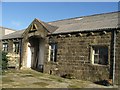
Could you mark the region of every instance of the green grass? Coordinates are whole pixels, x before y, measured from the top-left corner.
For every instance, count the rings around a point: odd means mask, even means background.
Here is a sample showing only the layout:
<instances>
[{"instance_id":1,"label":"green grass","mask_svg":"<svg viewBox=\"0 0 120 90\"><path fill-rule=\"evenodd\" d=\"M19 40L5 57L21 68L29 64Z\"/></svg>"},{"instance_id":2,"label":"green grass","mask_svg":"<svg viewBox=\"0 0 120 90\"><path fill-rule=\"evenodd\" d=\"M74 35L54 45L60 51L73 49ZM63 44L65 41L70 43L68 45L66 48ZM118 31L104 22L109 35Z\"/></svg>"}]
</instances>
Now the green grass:
<instances>
[{"instance_id":1,"label":"green grass","mask_svg":"<svg viewBox=\"0 0 120 90\"><path fill-rule=\"evenodd\" d=\"M75 85L69 85L68 88L81 88Z\"/></svg>"},{"instance_id":2,"label":"green grass","mask_svg":"<svg viewBox=\"0 0 120 90\"><path fill-rule=\"evenodd\" d=\"M25 74L27 75L21 75L21 77L34 77L34 76L30 74Z\"/></svg>"},{"instance_id":3,"label":"green grass","mask_svg":"<svg viewBox=\"0 0 120 90\"><path fill-rule=\"evenodd\" d=\"M50 87L51 84L53 88L55 82L56 83L57 83L61 85L60 87L62 88L63 85L63 87L72 88L83 88L88 85L88 82L83 81L74 79L66 79L58 76L52 75L47 74L39 72L32 70L7 70L2 73L4 73L3 78L3 87L5 84L5 87L7 83L9 88L9 84L13 87L39 87L41 88ZM28 82L29 83L24 82L24 80L26 81L28 80L29 82L29 78L26 77L31 77L30 80L32 80L33 77L33 80L37 80L39 81L30 81L30 83ZM68 86L66 86L60 83L64 83ZM19 79L19 83L18 81ZM23 79L20 79L21 78Z\"/></svg>"},{"instance_id":4,"label":"green grass","mask_svg":"<svg viewBox=\"0 0 120 90\"><path fill-rule=\"evenodd\" d=\"M25 74L30 74L35 76L36 77L43 76L44 74L40 72L32 70L20 70L19 73ZM29 76L30 75L28 75L28 76Z\"/></svg>"},{"instance_id":5,"label":"green grass","mask_svg":"<svg viewBox=\"0 0 120 90\"><path fill-rule=\"evenodd\" d=\"M47 81L54 81L50 79L39 78L40 80Z\"/></svg>"},{"instance_id":6,"label":"green grass","mask_svg":"<svg viewBox=\"0 0 120 90\"><path fill-rule=\"evenodd\" d=\"M58 82L63 82L63 80L61 79L57 79Z\"/></svg>"},{"instance_id":7,"label":"green grass","mask_svg":"<svg viewBox=\"0 0 120 90\"><path fill-rule=\"evenodd\" d=\"M64 82L64 79L60 77L56 76L50 76L49 78L58 82Z\"/></svg>"},{"instance_id":8,"label":"green grass","mask_svg":"<svg viewBox=\"0 0 120 90\"><path fill-rule=\"evenodd\" d=\"M10 83L15 81L7 77L3 77L2 80L4 83Z\"/></svg>"},{"instance_id":9,"label":"green grass","mask_svg":"<svg viewBox=\"0 0 120 90\"><path fill-rule=\"evenodd\" d=\"M48 86L50 84L43 82L36 82L32 84L37 85L38 85L42 87Z\"/></svg>"}]
</instances>

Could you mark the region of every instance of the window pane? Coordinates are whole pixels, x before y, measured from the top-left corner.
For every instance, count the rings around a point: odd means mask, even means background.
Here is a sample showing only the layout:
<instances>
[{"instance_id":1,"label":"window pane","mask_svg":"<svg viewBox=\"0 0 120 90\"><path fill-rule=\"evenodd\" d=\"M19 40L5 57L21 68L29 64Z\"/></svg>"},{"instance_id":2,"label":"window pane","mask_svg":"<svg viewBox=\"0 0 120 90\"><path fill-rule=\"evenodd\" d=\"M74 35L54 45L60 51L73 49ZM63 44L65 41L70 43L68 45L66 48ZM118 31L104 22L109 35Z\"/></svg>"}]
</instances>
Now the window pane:
<instances>
[{"instance_id":1,"label":"window pane","mask_svg":"<svg viewBox=\"0 0 120 90\"><path fill-rule=\"evenodd\" d=\"M94 63L97 64L99 63L99 55L94 55Z\"/></svg>"},{"instance_id":2,"label":"window pane","mask_svg":"<svg viewBox=\"0 0 120 90\"><path fill-rule=\"evenodd\" d=\"M95 54L99 54L99 48L94 48L95 50Z\"/></svg>"},{"instance_id":3,"label":"window pane","mask_svg":"<svg viewBox=\"0 0 120 90\"><path fill-rule=\"evenodd\" d=\"M104 46L94 46L93 49L94 63L97 64L107 65L108 63L108 48Z\"/></svg>"},{"instance_id":4,"label":"window pane","mask_svg":"<svg viewBox=\"0 0 120 90\"><path fill-rule=\"evenodd\" d=\"M19 42L15 42L13 45L13 52L17 53L18 55L19 51Z\"/></svg>"},{"instance_id":5,"label":"window pane","mask_svg":"<svg viewBox=\"0 0 120 90\"><path fill-rule=\"evenodd\" d=\"M50 57L50 61L53 61L53 50L51 49Z\"/></svg>"},{"instance_id":6,"label":"window pane","mask_svg":"<svg viewBox=\"0 0 120 90\"><path fill-rule=\"evenodd\" d=\"M101 48L100 51L100 64L106 65L107 63L108 65L108 49L104 47L105 48Z\"/></svg>"},{"instance_id":7,"label":"window pane","mask_svg":"<svg viewBox=\"0 0 120 90\"><path fill-rule=\"evenodd\" d=\"M55 44L51 44L50 57L50 61L56 62L56 57L57 49L57 45Z\"/></svg>"},{"instance_id":8,"label":"window pane","mask_svg":"<svg viewBox=\"0 0 120 90\"><path fill-rule=\"evenodd\" d=\"M8 44L7 43L3 43L3 51L7 52L8 50Z\"/></svg>"}]
</instances>

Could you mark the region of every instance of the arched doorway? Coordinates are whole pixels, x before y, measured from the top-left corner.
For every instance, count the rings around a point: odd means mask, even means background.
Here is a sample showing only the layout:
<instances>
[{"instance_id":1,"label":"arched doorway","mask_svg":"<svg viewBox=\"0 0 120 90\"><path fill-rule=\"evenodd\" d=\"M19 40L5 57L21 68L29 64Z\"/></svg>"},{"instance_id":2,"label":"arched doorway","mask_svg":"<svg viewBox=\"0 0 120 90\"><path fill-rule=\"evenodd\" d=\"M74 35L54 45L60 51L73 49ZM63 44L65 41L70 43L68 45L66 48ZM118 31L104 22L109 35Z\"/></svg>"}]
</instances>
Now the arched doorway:
<instances>
[{"instance_id":1,"label":"arched doorway","mask_svg":"<svg viewBox=\"0 0 120 90\"><path fill-rule=\"evenodd\" d=\"M44 60L44 53L45 43L44 39L40 38L36 36L33 36L28 38L27 51L27 67L30 68L34 69L35 70L43 72Z\"/></svg>"}]
</instances>

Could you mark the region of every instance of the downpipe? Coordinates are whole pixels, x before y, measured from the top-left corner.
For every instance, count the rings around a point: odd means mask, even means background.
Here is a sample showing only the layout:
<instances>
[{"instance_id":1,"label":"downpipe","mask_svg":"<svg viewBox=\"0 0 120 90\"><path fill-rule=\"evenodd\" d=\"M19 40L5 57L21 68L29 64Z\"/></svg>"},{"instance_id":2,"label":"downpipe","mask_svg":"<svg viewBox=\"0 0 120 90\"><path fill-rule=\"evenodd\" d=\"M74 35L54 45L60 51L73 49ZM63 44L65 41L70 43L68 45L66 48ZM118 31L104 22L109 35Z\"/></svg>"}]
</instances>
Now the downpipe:
<instances>
[{"instance_id":1,"label":"downpipe","mask_svg":"<svg viewBox=\"0 0 120 90\"><path fill-rule=\"evenodd\" d=\"M115 65L116 57L115 59L116 54L115 56L116 51L115 47L116 49L116 30L114 30L113 33L113 70L112 83L113 87L115 83Z\"/></svg>"}]
</instances>

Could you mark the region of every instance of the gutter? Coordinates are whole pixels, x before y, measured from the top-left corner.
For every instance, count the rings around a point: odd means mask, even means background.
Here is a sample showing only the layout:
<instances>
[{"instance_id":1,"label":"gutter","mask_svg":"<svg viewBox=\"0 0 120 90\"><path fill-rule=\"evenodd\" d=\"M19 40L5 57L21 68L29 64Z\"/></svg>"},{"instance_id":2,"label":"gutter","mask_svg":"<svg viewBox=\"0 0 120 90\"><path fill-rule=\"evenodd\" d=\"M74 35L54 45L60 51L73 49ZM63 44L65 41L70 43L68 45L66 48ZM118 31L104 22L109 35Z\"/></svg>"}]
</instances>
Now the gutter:
<instances>
[{"instance_id":1,"label":"gutter","mask_svg":"<svg viewBox=\"0 0 120 90\"><path fill-rule=\"evenodd\" d=\"M114 87L115 81L115 63L116 57L115 59L116 48L115 50L116 46L116 30L113 30L113 72L112 83Z\"/></svg>"}]
</instances>

